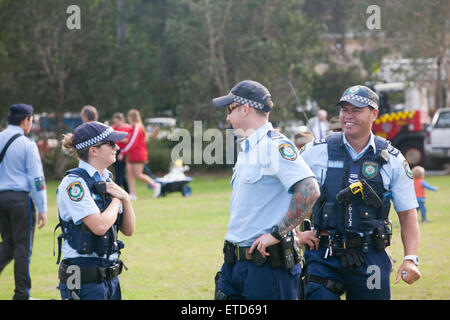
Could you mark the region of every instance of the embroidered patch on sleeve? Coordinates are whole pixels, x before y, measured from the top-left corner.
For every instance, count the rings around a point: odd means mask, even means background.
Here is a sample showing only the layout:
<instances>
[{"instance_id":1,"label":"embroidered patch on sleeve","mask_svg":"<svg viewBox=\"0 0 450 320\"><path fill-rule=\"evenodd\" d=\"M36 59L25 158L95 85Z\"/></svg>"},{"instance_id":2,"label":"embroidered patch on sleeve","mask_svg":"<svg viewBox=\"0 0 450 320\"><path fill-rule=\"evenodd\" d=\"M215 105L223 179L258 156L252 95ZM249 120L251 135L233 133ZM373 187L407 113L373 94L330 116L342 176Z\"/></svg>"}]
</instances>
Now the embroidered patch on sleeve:
<instances>
[{"instance_id":1,"label":"embroidered patch on sleeve","mask_svg":"<svg viewBox=\"0 0 450 320\"><path fill-rule=\"evenodd\" d=\"M278 148L280 153L282 157L288 160L292 161L296 160L297 156L297 152L296 151L292 145L288 143L282 143Z\"/></svg>"},{"instance_id":2,"label":"embroidered patch on sleeve","mask_svg":"<svg viewBox=\"0 0 450 320\"><path fill-rule=\"evenodd\" d=\"M36 191L40 191L45 190L46 186L45 181L45 177L43 176L35 178L34 177L34 182L36 190Z\"/></svg>"},{"instance_id":3,"label":"embroidered patch on sleeve","mask_svg":"<svg viewBox=\"0 0 450 320\"><path fill-rule=\"evenodd\" d=\"M67 191L70 199L73 201L81 201L84 195L84 191L82 186L80 182L73 182L67 187Z\"/></svg>"},{"instance_id":4,"label":"embroidered patch on sleeve","mask_svg":"<svg viewBox=\"0 0 450 320\"><path fill-rule=\"evenodd\" d=\"M406 175L411 179L414 179L413 175L408 162L406 161L408 160L404 160L403 162L403 166L405 170Z\"/></svg>"}]
</instances>

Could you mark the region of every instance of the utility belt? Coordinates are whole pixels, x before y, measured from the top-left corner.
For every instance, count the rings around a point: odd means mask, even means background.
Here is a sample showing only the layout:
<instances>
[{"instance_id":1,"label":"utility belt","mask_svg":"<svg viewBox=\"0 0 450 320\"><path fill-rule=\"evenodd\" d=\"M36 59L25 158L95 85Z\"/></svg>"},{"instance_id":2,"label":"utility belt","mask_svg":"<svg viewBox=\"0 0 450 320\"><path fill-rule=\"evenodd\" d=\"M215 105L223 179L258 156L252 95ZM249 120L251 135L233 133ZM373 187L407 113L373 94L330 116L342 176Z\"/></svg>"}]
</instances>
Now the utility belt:
<instances>
[{"instance_id":1,"label":"utility belt","mask_svg":"<svg viewBox=\"0 0 450 320\"><path fill-rule=\"evenodd\" d=\"M121 260L117 260L119 261L113 265L108 267L98 266L78 266L80 270L80 283L82 284L92 282L102 282L116 277L122 273L123 268L128 269ZM73 277L74 271L68 271L69 267L76 264L68 264L66 260L62 260L60 265L58 275L60 281L66 284L69 277Z\"/></svg>"},{"instance_id":2,"label":"utility belt","mask_svg":"<svg viewBox=\"0 0 450 320\"><path fill-rule=\"evenodd\" d=\"M335 249L360 248L365 252L367 252L369 246L373 246L376 251L380 251L391 245L390 244L392 233L390 229L387 224L384 226L380 226L376 228L371 232L364 236L362 236L356 233L347 233L345 237L341 234L337 234L333 236L325 235L319 236L319 246L328 247L332 247Z\"/></svg>"},{"instance_id":3,"label":"utility belt","mask_svg":"<svg viewBox=\"0 0 450 320\"><path fill-rule=\"evenodd\" d=\"M252 254L249 253L250 247L241 247L225 240L223 250L224 256L224 262L232 265L238 261L250 261L254 263L258 266L262 266L267 262L271 268L281 268L287 270L289 270L301 261L300 245L297 239L292 236L286 236L279 243L266 248L266 251L271 255L266 258L262 256L260 252L255 248Z\"/></svg>"}]
</instances>

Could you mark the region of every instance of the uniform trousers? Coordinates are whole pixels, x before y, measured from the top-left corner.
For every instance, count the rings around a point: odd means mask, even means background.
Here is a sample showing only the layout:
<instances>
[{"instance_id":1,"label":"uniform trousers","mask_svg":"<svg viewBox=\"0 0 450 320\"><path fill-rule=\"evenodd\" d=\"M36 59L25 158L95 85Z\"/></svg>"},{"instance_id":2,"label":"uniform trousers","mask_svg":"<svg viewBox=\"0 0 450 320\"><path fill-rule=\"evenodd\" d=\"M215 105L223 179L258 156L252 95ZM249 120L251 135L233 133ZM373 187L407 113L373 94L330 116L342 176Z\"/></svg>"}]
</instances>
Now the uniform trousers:
<instances>
[{"instance_id":1,"label":"uniform trousers","mask_svg":"<svg viewBox=\"0 0 450 320\"><path fill-rule=\"evenodd\" d=\"M14 259L14 269L15 289L13 299L18 300L25 300L29 298L31 285L30 270L30 264L36 220L36 211L32 200L27 192L13 191L4 191L0 193L0 232L2 240L0 244L0 274L7 265Z\"/></svg>"},{"instance_id":2,"label":"uniform trousers","mask_svg":"<svg viewBox=\"0 0 450 320\"><path fill-rule=\"evenodd\" d=\"M324 278L342 282L347 286L346 295L346 299L351 300L386 300L390 299L390 276L392 265L390 260L385 250L375 251L372 246L369 246L369 250L365 255L365 263L359 267L356 267L351 269L342 267L340 257L333 256L323 259L327 248L321 245L318 250L306 250L304 255L306 262L306 273ZM310 281L306 287L306 300L338 300L341 298L320 284Z\"/></svg>"},{"instance_id":3,"label":"uniform trousers","mask_svg":"<svg viewBox=\"0 0 450 320\"><path fill-rule=\"evenodd\" d=\"M256 266L252 261L238 261L233 264L224 263L221 269L221 274L217 284L218 289L226 295L228 300L296 300L297 296L299 281L301 270L300 264L296 265L289 270L285 270L280 268L271 268L267 262L262 266Z\"/></svg>"}]
</instances>

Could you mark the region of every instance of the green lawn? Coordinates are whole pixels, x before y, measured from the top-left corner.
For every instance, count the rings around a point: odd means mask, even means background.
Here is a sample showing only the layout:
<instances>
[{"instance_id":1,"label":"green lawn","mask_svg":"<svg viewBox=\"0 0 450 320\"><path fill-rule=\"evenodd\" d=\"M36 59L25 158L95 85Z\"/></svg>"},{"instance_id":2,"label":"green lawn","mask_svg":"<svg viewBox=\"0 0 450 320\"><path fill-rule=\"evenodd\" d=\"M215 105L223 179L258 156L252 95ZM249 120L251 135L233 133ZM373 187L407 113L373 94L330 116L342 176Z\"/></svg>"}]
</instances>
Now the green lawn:
<instances>
[{"instance_id":1,"label":"green lawn","mask_svg":"<svg viewBox=\"0 0 450 320\"><path fill-rule=\"evenodd\" d=\"M129 269L121 275L122 294L124 299L213 299L214 277L222 262L222 247L227 228L229 201L231 195L230 178L207 176L195 178L191 185L193 192L191 197L184 198L180 193L173 193L164 198L152 199L152 193L142 184L138 184L138 201L133 202L137 218L136 231L132 238L121 237L126 246L121 257ZM395 275L403 256L403 248L401 243L398 220L396 214L392 212L391 219L394 223L394 233L393 244L388 250L396 258L395 271L391 276L392 299L448 299L450 290L450 263L448 230L450 225L450 177L426 177L429 184L439 186L439 192L427 192L428 217L433 222L421 225L421 242L420 251L422 279L412 286L402 282L394 286ZM31 266L32 297L44 299L59 299L56 258L53 254L53 229L57 222L57 214L55 190L57 186L57 182L48 182L49 221L44 230L36 230ZM0 299L11 299L14 287L13 268L12 263L5 268L0 278Z\"/></svg>"}]
</instances>

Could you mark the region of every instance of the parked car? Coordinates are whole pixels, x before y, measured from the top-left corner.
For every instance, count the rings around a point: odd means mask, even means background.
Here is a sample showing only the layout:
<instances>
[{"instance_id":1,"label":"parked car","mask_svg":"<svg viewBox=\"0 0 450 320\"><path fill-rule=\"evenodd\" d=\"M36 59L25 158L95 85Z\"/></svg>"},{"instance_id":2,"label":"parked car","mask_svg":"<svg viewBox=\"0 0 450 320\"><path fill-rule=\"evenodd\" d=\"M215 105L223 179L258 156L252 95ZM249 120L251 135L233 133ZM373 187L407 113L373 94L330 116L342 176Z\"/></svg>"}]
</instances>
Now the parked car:
<instances>
[{"instance_id":1,"label":"parked car","mask_svg":"<svg viewBox=\"0 0 450 320\"><path fill-rule=\"evenodd\" d=\"M176 123L176 119L168 117L159 117L155 118L148 118L144 120L145 127L149 137L152 137L158 139L169 138L175 129Z\"/></svg>"},{"instance_id":2,"label":"parked car","mask_svg":"<svg viewBox=\"0 0 450 320\"><path fill-rule=\"evenodd\" d=\"M426 131L426 135L424 147L426 158L426 166L433 169L441 169L445 163L450 163L450 108L446 108L444 109L437 109L431 122Z\"/></svg>"}]
</instances>

